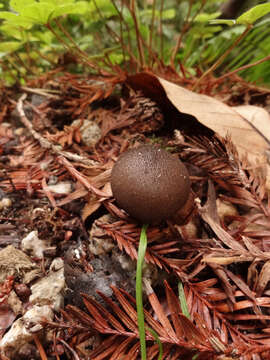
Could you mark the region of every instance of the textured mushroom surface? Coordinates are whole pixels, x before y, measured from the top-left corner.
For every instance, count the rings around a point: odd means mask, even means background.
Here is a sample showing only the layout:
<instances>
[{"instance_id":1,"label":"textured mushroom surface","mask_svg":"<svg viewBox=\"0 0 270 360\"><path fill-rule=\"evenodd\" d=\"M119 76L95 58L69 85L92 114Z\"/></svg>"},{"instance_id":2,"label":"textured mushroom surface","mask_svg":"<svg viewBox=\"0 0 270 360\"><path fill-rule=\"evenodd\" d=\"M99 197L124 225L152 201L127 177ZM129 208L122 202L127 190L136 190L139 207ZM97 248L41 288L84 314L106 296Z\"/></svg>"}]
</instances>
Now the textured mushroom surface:
<instances>
[{"instance_id":1,"label":"textured mushroom surface","mask_svg":"<svg viewBox=\"0 0 270 360\"><path fill-rule=\"evenodd\" d=\"M111 181L112 191L118 205L130 215L143 223L153 223L170 218L184 205L188 198L190 190L190 182L188 172L183 163L175 156L166 151L155 146L148 145L144 145L134 149L128 150L119 157L112 170Z\"/></svg>"}]
</instances>

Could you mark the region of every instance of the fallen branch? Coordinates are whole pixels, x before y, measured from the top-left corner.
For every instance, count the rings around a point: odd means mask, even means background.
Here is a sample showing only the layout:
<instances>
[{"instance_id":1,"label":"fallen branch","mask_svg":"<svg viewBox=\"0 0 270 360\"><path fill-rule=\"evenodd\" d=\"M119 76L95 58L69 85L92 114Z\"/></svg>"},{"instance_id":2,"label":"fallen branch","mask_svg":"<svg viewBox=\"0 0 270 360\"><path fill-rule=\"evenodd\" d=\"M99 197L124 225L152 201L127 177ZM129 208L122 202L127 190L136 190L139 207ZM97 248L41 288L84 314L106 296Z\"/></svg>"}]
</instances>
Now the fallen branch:
<instances>
[{"instance_id":1,"label":"fallen branch","mask_svg":"<svg viewBox=\"0 0 270 360\"><path fill-rule=\"evenodd\" d=\"M57 145L54 145L51 143L41 135L34 129L32 124L28 118L26 116L23 107L23 102L26 98L27 96L25 92L19 99L17 105L17 109L20 116L21 121L24 125L30 132L33 137L38 141L41 146L42 147L51 151L59 156L62 156L71 160L82 163L89 166L94 166L98 164L94 161L90 159L80 156L80 155L64 151L61 150L61 146Z\"/></svg>"}]
</instances>

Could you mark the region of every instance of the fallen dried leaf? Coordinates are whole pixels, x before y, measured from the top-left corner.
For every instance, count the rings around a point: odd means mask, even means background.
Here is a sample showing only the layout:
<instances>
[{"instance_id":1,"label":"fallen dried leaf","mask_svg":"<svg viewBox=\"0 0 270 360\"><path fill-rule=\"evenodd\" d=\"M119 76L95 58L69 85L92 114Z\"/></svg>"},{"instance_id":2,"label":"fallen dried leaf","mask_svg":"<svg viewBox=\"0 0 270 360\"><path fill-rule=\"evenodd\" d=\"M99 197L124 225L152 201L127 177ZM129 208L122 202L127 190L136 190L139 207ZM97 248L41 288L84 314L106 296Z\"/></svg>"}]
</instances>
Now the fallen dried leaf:
<instances>
[{"instance_id":1,"label":"fallen dried leaf","mask_svg":"<svg viewBox=\"0 0 270 360\"><path fill-rule=\"evenodd\" d=\"M220 221L217 213L216 202L216 198L215 191L213 183L209 180L208 191L208 197L207 201L204 206L198 205L198 209L200 214L202 218L212 229L220 240L227 246L231 249L240 251L244 253L245 251L244 247L238 242L227 232L220 226Z\"/></svg>"},{"instance_id":2,"label":"fallen dried leaf","mask_svg":"<svg viewBox=\"0 0 270 360\"><path fill-rule=\"evenodd\" d=\"M239 106L232 107L232 110L233 109L247 121L259 132L261 136L265 138L268 143L270 142L270 116L268 112L263 108L257 106L249 105L243 105Z\"/></svg>"},{"instance_id":3,"label":"fallen dried leaf","mask_svg":"<svg viewBox=\"0 0 270 360\"><path fill-rule=\"evenodd\" d=\"M229 134L238 151L242 155L246 155L247 152L250 160L260 159L262 164L265 163L265 152L270 149L270 140L261 135L253 124L252 127L250 120L247 121L246 110L243 117L244 109L241 111L228 106L217 99L202 94L198 94L167 81L163 79L159 78L159 80L165 91L168 98L179 111L193 115L197 120L223 137L227 136ZM270 122L264 121L263 129L263 133L270 133ZM257 107L252 107L259 111Z\"/></svg>"},{"instance_id":4,"label":"fallen dried leaf","mask_svg":"<svg viewBox=\"0 0 270 360\"><path fill-rule=\"evenodd\" d=\"M265 134L270 134L270 122L262 112L260 108L252 107L252 112L249 108L249 116L246 115L247 109L237 110L214 98L203 94L198 94L184 88L161 78L156 77L150 73L140 73L127 78L127 84L134 89L143 91L146 96L156 101L165 112L174 114L178 111L179 115L177 120L180 127L191 129L194 135L199 131L210 129L224 138L229 136L236 147L241 157L247 157L251 165L257 169L261 168L267 179L267 187L270 188L270 167L269 162L270 142L269 135L265 136ZM263 116L263 124L261 120Z\"/></svg>"},{"instance_id":5,"label":"fallen dried leaf","mask_svg":"<svg viewBox=\"0 0 270 360\"><path fill-rule=\"evenodd\" d=\"M84 222L87 218L89 216L95 212L101 205L101 203L99 199L97 197L93 196L90 195L90 196L87 203L85 205L82 211L82 219Z\"/></svg>"},{"instance_id":6,"label":"fallen dried leaf","mask_svg":"<svg viewBox=\"0 0 270 360\"><path fill-rule=\"evenodd\" d=\"M259 297L260 296L263 294L266 287L270 279L270 262L268 261L266 262L265 262L259 275L256 290L256 291Z\"/></svg>"}]
</instances>

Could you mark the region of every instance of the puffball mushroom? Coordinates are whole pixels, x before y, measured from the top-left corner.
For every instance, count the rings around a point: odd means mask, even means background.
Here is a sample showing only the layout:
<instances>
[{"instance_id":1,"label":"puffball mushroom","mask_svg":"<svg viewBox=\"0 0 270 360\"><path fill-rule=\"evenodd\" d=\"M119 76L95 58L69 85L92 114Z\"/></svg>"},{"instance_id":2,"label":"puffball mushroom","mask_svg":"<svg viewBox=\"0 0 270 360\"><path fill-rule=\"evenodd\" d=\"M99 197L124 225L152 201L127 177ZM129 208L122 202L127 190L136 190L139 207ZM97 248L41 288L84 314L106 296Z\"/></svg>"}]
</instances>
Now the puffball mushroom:
<instances>
[{"instance_id":1,"label":"puffball mushroom","mask_svg":"<svg viewBox=\"0 0 270 360\"><path fill-rule=\"evenodd\" d=\"M184 165L179 159L163 149L150 145L144 145L137 148L129 150L121 155L113 167L111 177L111 183L112 191L118 205L130 215L144 224L155 223L168 219L174 215L187 201L190 191L190 183L188 171Z\"/></svg>"}]
</instances>

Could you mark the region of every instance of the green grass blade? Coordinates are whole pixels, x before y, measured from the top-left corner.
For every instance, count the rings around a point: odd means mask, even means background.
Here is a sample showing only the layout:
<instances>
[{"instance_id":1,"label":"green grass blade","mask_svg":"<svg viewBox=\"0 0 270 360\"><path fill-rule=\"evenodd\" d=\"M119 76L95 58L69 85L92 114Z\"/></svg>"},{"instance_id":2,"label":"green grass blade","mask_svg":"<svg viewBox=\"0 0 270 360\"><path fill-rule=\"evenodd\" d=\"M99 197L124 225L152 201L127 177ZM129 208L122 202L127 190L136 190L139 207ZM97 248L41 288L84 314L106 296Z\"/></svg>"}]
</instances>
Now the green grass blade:
<instances>
[{"instance_id":1,"label":"green grass blade","mask_svg":"<svg viewBox=\"0 0 270 360\"><path fill-rule=\"evenodd\" d=\"M151 333L154 337L159 347L159 352L158 359L156 360L162 360L163 352L163 347L162 343L159 338L158 334L152 329L151 328L147 328L148 331L151 332Z\"/></svg>"},{"instance_id":2,"label":"green grass blade","mask_svg":"<svg viewBox=\"0 0 270 360\"><path fill-rule=\"evenodd\" d=\"M145 254L147 246L147 239L146 230L148 225L144 224L142 228L139 242L138 255L137 263L136 278L136 303L137 309L138 325L140 342L141 350L141 359L146 360L146 340L145 331L144 316L143 307L142 284L142 271L144 259Z\"/></svg>"},{"instance_id":3,"label":"green grass blade","mask_svg":"<svg viewBox=\"0 0 270 360\"><path fill-rule=\"evenodd\" d=\"M190 314L188 308L184 291L183 285L180 281L178 284L178 288L179 298L183 315L190 319Z\"/></svg>"}]
</instances>

